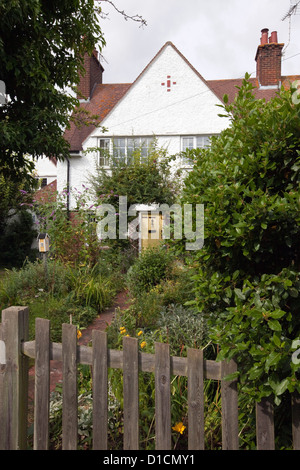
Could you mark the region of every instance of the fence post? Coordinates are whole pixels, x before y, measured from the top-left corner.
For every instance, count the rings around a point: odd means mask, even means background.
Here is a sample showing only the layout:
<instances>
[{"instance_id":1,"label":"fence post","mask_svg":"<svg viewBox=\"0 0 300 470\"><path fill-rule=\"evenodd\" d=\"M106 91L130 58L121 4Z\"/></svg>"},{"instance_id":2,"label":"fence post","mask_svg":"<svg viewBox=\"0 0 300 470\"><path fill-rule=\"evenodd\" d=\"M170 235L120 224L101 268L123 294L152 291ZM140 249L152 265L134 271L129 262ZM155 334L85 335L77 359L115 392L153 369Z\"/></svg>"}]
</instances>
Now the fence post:
<instances>
[{"instance_id":1,"label":"fence post","mask_svg":"<svg viewBox=\"0 0 300 470\"><path fill-rule=\"evenodd\" d=\"M188 446L189 450L204 450L205 446L204 431L204 369L203 350L192 349L190 347L187 352L188 364Z\"/></svg>"},{"instance_id":2,"label":"fence post","mask_svg":"<svg viewBox=\"0 0 300 470\"><path fill-rule=\"evenodd\" d=\"M123 340L123 389L124 411L124 441L123 446L124 450L139 450L139 374L138 351L138 341L136 338L124 337Z\"/></svg>"},{"instance_id":3,"label":"fence post","mask_svg":"<svg viewBox=\"0 0 300 470\"><path fill-rule=\"evenodd\" d=\"M293 392L291 399L292 401L292 425L293 445L293 449L296 450L300 450L300 395L297 391Z\"/></svg>"},{"instance_id":4,"label":"fence post","mask_svg":"<svg viewBox=\"0 0 300 470\"><path fill-rule=\"evenodd\" d=\"M228 375L237 372L237 363L232 359L230 362L223 361L222 364L221 396L222 402L222 446L223 450L238 450L239 446L238 427L238 402L237 381L236 379L230 380L224 380Z\"/></svg>"},{"instance_id":5,"label":"fence post","mask_svg":"<svg viewBox=\"0 0 300 470\"><path fill-rule=\"evenodd\" d=\"M50 320L37 318L35 322L35 384L34 417L34 450L48 450L49 430L49 418L50 396Z\"/></svg>"},{"instance_id":6,"label":"fence post","mask_svg":"<svg viewBox=\"0 0 300 470\"><path fill-rule=\"evenodd\" d=\"M21 343L28 340L29 322L29 311L27 307L11 307L2 311L2 336L5 346L5 365L1 381L0 413L1 423L0 446L0 450L18 450L27 448L27 423L28 401L28 358L22 354Z\"/></svg>"},{"instance_id":7,"label":"fence post","mask_svg":"<svg viewBox=\"0 0 300 470\"><path fill-rule=\"evenodd\" d=\"M171 413L170 409L171 403L170 380L171 371L170 370L170 357L169 344L155 343L155 405L156 439L156 450L171 450Z\"/></svg>"},{"instance_id":8,"label":"fence post","mask_svg":"<svg viewBox=\"0 0 300 470\"><path fill-rule=\"evenodd\" d=\"M77 450L78 430L78 406L77 373L77 329L75 325L69 324L62 324L62 352L63 374L63 403L62 426L62 450Z\"/></svg>"},{"instance_id":9,"label":"fence post","mask_svg":"<svg viewBox=\"0 0 300 470\"><path fill-rule=\"evenodd\" d=\"M266 397L261 400L261 402L256 404L256 424L257 446L257 450L275 450L274 420L274 414L273 403Z\"/></svg>"}]
</instances>

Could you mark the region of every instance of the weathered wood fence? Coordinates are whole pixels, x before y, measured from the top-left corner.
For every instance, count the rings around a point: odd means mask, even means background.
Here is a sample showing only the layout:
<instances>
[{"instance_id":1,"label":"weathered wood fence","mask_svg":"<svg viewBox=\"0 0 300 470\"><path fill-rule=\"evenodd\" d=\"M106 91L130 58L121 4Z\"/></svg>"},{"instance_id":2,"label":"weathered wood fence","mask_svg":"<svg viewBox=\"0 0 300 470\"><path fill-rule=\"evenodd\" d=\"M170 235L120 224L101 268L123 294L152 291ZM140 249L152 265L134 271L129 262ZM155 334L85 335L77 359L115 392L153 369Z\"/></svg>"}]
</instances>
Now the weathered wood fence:
<instances>
[{"instance_id":1,"label":"weathered wood fence","mask_svg":"<svg viewBox=\"0 0 300 470\"><path fill-rule=\"evenodd\" d=\"M105 332L93 330L92 347L78 346L76 326L69 324L62 325L62 344L50 342L50 321L43 319L36 319L35 341L28 341L29 312L27 307L12 307L2 312L2 321L0 331L0 450L27 449L28 369L28 358L35 358L34 437L34 450L48 450L48 434L50 391L50 360L62 360L63 380L62 449L74 451L77 447L77 415L78 411L77 394L77 364L88 364L92 366L93 380L93 449L107 450L108 396L108 368L123 369L124 428L123 443L124 450L139 450L139 372L153 372L155 376L155 434L156 450L171 450L171 439L170 384L172 375L188 376L188 450L204 450L204 399L203 382L205 378L221 381L222 412L222 448L236 450L239 446L237 381L223 380L227 375L236 371L236 365L233 360L229 363L204 360L202 350L190 349L186 358L169 356L169 344L156 343L155 354L139 353L137 339L124 336L123 351L111 350L107 348L107 337ZM257 449L275 449L273 409L268 400L258 404L256 413ZM300 404L299 397L293 397L293 419L292 426L294 449L300 449Z\"/></svg>"}]
</instances>

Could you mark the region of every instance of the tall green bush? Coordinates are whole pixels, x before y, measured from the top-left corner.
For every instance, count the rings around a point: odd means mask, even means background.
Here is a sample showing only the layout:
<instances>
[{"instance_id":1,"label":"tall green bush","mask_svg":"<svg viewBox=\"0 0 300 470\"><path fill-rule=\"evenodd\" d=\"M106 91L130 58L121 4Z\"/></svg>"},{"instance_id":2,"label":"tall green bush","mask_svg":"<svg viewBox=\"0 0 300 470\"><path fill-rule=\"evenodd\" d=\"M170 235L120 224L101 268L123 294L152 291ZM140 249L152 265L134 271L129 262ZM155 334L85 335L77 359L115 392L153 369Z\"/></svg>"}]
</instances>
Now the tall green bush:
<instances>
[{"instance_id":1,"label":"tall green bush","mask_svg":"<svg viewBox=\"0 0 300 470\"><path fill-rule=\"evenodd\" d=\"M300 105L295 98L295 89L283 90L268 102L256 99L251 84L246 76L234 102L228 105L226 95L223 115L231 119L231 126L222 132L218 138L213 138L210 149L193 152L194 167L184 183L183 202L204 203L205 223L205 239L203 249L193 254L197 273L195 277L195 304L200 311L205 313L209 321L211 338L220 346L219 359L235 357L238 363L241 387L251 396L258 400L265 396L274 397L278 405L285 391L300 391L299 366L293 359L293 353L300 337L300 294L300 247L299 243L300 227L300 193L299 189L300 171Z\"/></svg>"},{"instance_id":2,"label":"tall green bush","mask_svg":"<svg viewBox=\"0 0 300 470\"><path fill-rule=\"evenodd\" d=\"M170 271L172 259L169 252L162 247L157 248L151 248L144 250L129 269L127 275L127 281L130 292L135 296L142 295L147 292L161 281L167 278L167 276Z\"/></svg>"},{"instance_id":3,"label":"tall green bush","mask_svg":"<svg viewBox=\"0 0 300 470\"><path fill-rule=\"evenodd\" d=\"M111 169L108 173L105 167L98 166L95 174L90 175L90 183L94 194L100 203L108 203L113 205L118 209L119 201L119 196L126 196L128 206L135 204L140 204L161 203L172 204L175 196L178 192L178 178L172 174L170 161L174 157L167 157L166 150L158 148L155 140L147 157L142 155L142 148L136 148L128 162L123 158L118 158L110 157L111 161Z\"/></svg>"}]
</instances>

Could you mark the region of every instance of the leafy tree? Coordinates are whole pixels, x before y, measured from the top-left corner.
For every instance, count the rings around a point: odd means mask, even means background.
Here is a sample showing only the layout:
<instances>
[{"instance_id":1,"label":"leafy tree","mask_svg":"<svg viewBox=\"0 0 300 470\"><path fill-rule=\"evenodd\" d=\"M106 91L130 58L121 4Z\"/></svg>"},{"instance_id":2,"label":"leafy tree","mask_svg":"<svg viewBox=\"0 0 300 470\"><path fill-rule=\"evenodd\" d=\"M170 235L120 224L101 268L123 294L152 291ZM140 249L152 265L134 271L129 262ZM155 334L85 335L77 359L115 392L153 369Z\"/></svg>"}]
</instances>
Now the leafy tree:
<instances>
[{"instance_id":1,"label":"leafy tree","mask_svg":"<svg viewBox=\"0 0 300 470\"><path fill-rule=\"evenodd\" d=\"M113 205L117 208L119 204L119 196L127 196L127 206L138 204L148 204L155 203L160 204L165 203L171 205L178 191L178 185L175 178L172 174L170 162L172 157L167 156L165 150L158 148L155 141L150 151L148 157L142 157L142 149L138 148L134 151L130 160L126 161L122 158L117 158L111 157L111 170L109 171L102 166L98 166L95 175L91 175L89 179L96 197L98 201L108 203Z\"/></svg>"},{"instance_id":2,"label":"leafy tree","mask_svg":"<svg viewBox=\"0 0 300 470\"><path fill-rule=\"evenodd\" d=\"M279 405L285 391L300 391L299 378L299 365L292 359L300 333L299 309L300 305L300 248L299 244L300 226L300 194L299 190L300 168L300 105L293 98L295 90L282 90L269 102L255 99L247 74L233 104L228 104L226 95L223 114L231 119L231 126L222 132L218 138L213 138L211 147L206 150L198 150L189 155L197 162L185 182L183 202L204 203L205 223L205 240L203 249L193 255L198 273L195 277L195 303L200 311L206 313L210 326L211 337L220 347L219 359L235 357L238 363L241 387L257 400L267 396L275 396L275 402Z\"/></svg>"},{"instance_id":3,"label":"leafy tree","mask_svg":"<svg viewBox=\"0 0 300 470\"><path fill-rule=\"evenodd\" d=\"M52 157L63 158L68 155L68 143L64 140L62 131L68 124L70 113L77 101L72 96L65 93L65 88L78 83L79 77L78 71L82 69L84 52L91 52L96 43L103 45L104 41L92 0L54 0L50 2L45 0L0 0L0 79L6 84L6 92L9 97L8 102L0 107L0 160L5 168L5 175L17 175L21 169L31 170L33 165L23 157L28 154L35 158L44 154Z\"/></svg>"},{"instance_id":4,"label":"leafy tree","mask_svg":"<svg viewBox=\"0 0 300 470\"><path fill-rule=\"evenodd\" d=\"M94 175L90 175L91 192L99 205L108 204L114 206L118 215L122 216L122 211L126 211L126 218L127 216L129 207L138 204L173 204L179 189L178 181L172 172L170 162L173 157L167 157L165 149L159 149L155 141L147 157L142 155L142 148L136 148L128 161L122 158L117 158L107 155L111 163L109 171L102 166L98 166ZM132 243L130 241L126 241L117 236L118 242L114 241L113 245L118 245L125 246ZM120 202L120 196L127 198L127 205L125 208ZM137 216L128 214L128 220L129 222ZM117 232L119 228L117 223Z\"/></svg>"}]
</instances>

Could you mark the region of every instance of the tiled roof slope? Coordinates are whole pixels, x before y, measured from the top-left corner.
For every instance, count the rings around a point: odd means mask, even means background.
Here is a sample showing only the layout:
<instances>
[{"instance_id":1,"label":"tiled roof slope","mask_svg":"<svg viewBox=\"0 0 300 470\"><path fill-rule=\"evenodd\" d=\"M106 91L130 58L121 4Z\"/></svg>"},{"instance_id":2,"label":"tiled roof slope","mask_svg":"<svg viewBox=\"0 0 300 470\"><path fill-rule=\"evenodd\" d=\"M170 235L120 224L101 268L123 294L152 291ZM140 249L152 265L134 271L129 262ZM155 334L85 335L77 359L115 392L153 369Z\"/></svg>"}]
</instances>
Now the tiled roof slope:
<instances>
[{"instance_id":1,"label":"tiled roof slope","mask_svg":"<svg viewBox=\"0 0 300 470\"><path fill-rule=\"evenodd\" d=\"M57 181L56 179L50 183L42 188L35 192L35 200L42 204L47 203L55 202L56 200L57 186Z\"/></svg>"},{"instance_id":2,"label":"tiled roof slope","mask_svg":"<svg viewBox=\"0 0 300 470\"><path fill-rule=\"evenodd\" d=\"M83 111L83 118L85 112L98 116L96 121L99 125L107 115L127 92L132 84L97 84L94 89L92 95L89 101L80 103L80 107ZM219 80L205 80L180 52L171 42L167 42L137 78L134 83L135 84L159 55L167 46L171 46L182 58L217 97L222 101L225 94L227 94L229 103L233 101L237 92L237 88L242 85L243 78ZM84 141L96 127L93 125L86 125L82 124L78 127L75 123L71 121L69 129L65 131L65 139L70 143L70 152L78 152L82 150L82 145ZM254 93L257 99L264 99L268 101L277 94L278 89L274 87L260 87L257 77L249 79L253 84L255 88ZM296 80L300 80L300 75L292 76L281 76L281 82L285 88L290 87L291 83ZM259 45L259 49L266 47L272 47L274 44ZM280 70L279 72L278 81L280 80ZM269 30L262 30L263 33Z\"/></svg>"},{"instance_id":3,"label":"tiled roof slope","mask_svg":"<svg viewBox=\"0 0 300 470\"><path fill-rule=\"evenodd\" d=\"M132 84L98 84L95 89L91 101L80 103L80 108L92 115L97 115L98 117L97 122L100 123L125 94L131 85ZM82 150L82 143L96 127L95 125L86 125L82 124L79 128L72 120L70 123L70 129L65 130L65 139L70 143L70 151L76 152Z\"/></svg>"},{"instance_id":4,"label":"tiled roof slope","mask_svg":"<svg viewBox=\"0 0 300 470\"><path fill-rule=\"evenodd\" d=\"M126 93L132 84L101 84L96 87L92 98L89 102L80 104L80 107L94 115L99 115L98 122L99 124ZM223 80L206 80L206 83L221 101L226 93L228 96L229 103L233 101L237 91L237 87L241 87L243 79L227 79ZM70 143L70 151L77 152L82 150L82 144L85 140L95 128L95 125L77 127L74 122L71 122L70 129L66 130L65 135L66 140ZM250 80L256 88L253 92L258 99L264 99L268 102L279 90L270 88L266 89L260 89L256 78L251 78ZM282 84L287 87L296 80L300 80L300 75L288 76L282 77Z\"/></svg>"},{"instance_id":5,"label":"tiled roof slope","mask_svg":"<svg viewBox=\"0 0 300 470\"><path fill-rule=\"evenodd\" d=\"M223 80L207 80L206 82L208 85L222 101L225 94L229 95L228 96L229 104L233 101L237 92L237 87L241 87L243 79L227 79ZM250 82L252 83L255 88L253 92L257 99L264 99L268 101L272 98L278 93L278 89L274 88L259 88L259 84L257 78L250 78ZM282 76L282 85L287 89L296 80L300 80L300 75L296 75L292 76Z\"/></svg>"}]
</instances>

